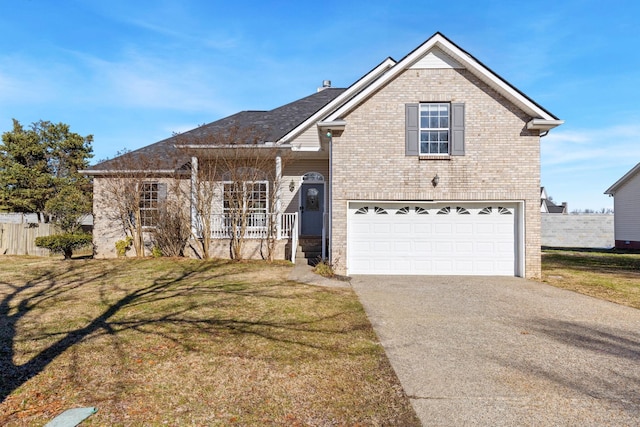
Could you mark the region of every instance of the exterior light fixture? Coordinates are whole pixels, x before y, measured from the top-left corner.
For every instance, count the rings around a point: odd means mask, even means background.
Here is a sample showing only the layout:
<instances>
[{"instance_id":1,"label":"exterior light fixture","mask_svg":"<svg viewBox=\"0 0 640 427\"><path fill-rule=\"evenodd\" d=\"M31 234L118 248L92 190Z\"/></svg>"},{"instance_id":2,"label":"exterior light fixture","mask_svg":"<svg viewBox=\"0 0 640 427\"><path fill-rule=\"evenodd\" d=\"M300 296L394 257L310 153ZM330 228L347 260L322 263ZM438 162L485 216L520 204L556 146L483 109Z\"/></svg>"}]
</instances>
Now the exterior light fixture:
<instances>
[{"instance_id":1,"label":"exterior light fixture","mask_svg":"<svg viewBox=\"0 0 640 427\"><path fill-rule=\"evenodd\" d=\"M326 134L327 138L331 138L332 136L332 131L330 130L328 130Z\"/></svg>"},{"instance_id":2,"label":"exterior light fixture","mask_svg":"<svg viewBox=\"0 0 640 427\"><path fill-rule=\"evenodd\" d=\"M431 181L434 188L435 187L438 185L439 181L440 178L439 178L438 174L436 174Z\"/></svg>"},{"instance_id":3,"label":"exterior light fixture","mask_svg":"<svg viewBox=\"0 0 640 427\"><path fill-rule=\"evenodd\" d=\"M289 184L289 188L290 192L293 192L295 189L295 184L293 180L293 178Z\"/></svg>"}]
</instances>

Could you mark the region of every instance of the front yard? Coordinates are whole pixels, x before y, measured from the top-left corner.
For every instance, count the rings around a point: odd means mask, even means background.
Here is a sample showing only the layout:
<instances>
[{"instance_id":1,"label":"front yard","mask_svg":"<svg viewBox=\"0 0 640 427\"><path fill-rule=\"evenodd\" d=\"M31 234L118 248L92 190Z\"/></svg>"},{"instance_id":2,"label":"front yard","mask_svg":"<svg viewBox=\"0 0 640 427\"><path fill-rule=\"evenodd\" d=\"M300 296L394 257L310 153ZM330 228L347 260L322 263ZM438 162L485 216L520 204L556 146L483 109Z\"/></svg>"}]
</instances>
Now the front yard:
<instances>
[{"instance_id":1,"label":"front yard","mask_svg":"<svg viewBox=\"0 0 640 427\"><path fill-rule=\"evenodd\" d=\"M81 425L420 425L353 291L346 289L327 289L286 281L289 267L258 262L241 263L179 259L111 260L77 260L66 262L46 258L4 257L0 259L0 425L43 425L65 409L93 405L99 410Z\"/></svg>"},{"instance_id":2,"label":"front yard","mask_svg":"<svg viewBox=\"0 0 640 427\"><path fill-rule=\"evenodd\" d=\"M544 250L542 259L543 281L554 286L567 289L598 298L640 309L640 253L618 253L608 250L596 251Z\"/></svg>"}]
</instances>

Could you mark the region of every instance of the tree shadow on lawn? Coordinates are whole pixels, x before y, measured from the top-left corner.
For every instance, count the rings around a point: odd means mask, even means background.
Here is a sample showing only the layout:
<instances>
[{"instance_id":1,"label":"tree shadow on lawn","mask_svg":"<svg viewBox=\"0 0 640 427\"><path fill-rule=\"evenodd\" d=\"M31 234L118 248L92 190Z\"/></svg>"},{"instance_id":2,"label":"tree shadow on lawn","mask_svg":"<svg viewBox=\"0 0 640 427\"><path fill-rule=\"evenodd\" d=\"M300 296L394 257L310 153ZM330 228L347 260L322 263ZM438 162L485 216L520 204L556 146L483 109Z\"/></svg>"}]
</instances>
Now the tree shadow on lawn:
<instances>
[{"instance_id":1,"label":"tree shadow on lawn","mask_svg":"<svg viewBox=\"0 0 640 427\"><path fill-rule=\"evenodd\" d=\"M0 404L15 390L40 373L60 355L80 342L106 335L115 337L128 330L161 336L182 346L189 345L182 342L185 332L214 333L222 328L232 333L249 334L268 340L331 351L350 352L343 348L333 348L324 340L316 340L300 336L301 332L328 334L344 334L340 326L329 327L320 323L342 316L340 312L325 316L310 316L306 319L296 319L273 321L274 316L256 320L245 320L232 316L225 318L216 315L194 316L194 310L199 309L197 301L160 312L147 313L131 318L122 315L124 311L148 304L170 303L172 299L206 293L220 294L216 301L223 305L226 298L251 297L284 299L289 297L299 299L305 296L295 292L289 296L276 292L271 292L268 286L254 287L245 284L232 282L209 284L203 289L199 284L207 280L221 280L228 272L209 262L189 263L176 263L176 268L152 280L148 285L134 286L129 291L126 284L116 288L100 286L100 301L104 308L100 314L84 321L82 326L56 332L43 332L33 339L43 342L55 340L37 351L23 364L16 363L15 346L19 339L18 323L22 321L33 321L27 316L37 310L46 311L47 303L64 304L60 299L68 298L73 301L72 294L84 286L95 286L95 282L110 280L112 276L118 274L123 265L105 263L89 275L80 265L68 263L64 272L51 267L22 284L0 282L0 286L9 290L0 301ZM123 360L126 353L118 339L113 339L116 352ZM125 294L113 301L109 291L116 290ZM366 325L354 325L350 330L364 329Z\"/></svg>"}]
</instances>

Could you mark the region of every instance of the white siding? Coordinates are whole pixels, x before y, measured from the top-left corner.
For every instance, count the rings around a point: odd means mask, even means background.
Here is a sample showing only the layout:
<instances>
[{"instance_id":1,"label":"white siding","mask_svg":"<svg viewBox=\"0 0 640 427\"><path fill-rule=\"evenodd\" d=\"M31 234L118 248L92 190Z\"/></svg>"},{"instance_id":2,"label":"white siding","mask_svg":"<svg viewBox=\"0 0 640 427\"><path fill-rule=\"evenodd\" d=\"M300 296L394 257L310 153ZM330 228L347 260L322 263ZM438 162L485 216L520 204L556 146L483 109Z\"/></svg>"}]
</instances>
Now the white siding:
<instances>
[{"instance_id":1,"label":"white siding","mask_svg":"<svg viewBox=\"0 0 640 427\"><path fill-rule=\"evenodd\" d=\"M317 172L323 175L327 183L329 179L328 159L305 159L290 161L284 165L282 177L282 206L284 211L289 213L298 212L299 206L299 191L301 178L305 173L312 172ZM294 183L294 191L292 192L288 189L292 180Z\"/></svg>"},{"instance_id":2,"label":"white siding","mask_svg":"<svg viewBox=\"0 0 640 427\"><path fill-rule=\"evenodd\" d=\"M465 68L455 60L438 49L434 49L410 67L412 69L428 69L461 68Z\"/></svg>"},{"instance_id":3,"label":"white siding","mask_svg":"<svg viewBox=\"0 0 640 427\"><path fill-rule=\"evenodd\" d=\"M626 241L640 241L640 174L639 172L616 191L614 199L615 225L615 239Z\"/></svg>"},{"instance_id":4,"label":"white siding","mask_svg":"<svg viewBox=\"0 0 640 427\"><path fill-rule=\"evenodd\" d=\"M291 144L296 147L301 151L310 151L319 150L320 146L320 141L319 132L316 126L312 126L305 131L292 141Z\"/></svg>"}]
</instances>

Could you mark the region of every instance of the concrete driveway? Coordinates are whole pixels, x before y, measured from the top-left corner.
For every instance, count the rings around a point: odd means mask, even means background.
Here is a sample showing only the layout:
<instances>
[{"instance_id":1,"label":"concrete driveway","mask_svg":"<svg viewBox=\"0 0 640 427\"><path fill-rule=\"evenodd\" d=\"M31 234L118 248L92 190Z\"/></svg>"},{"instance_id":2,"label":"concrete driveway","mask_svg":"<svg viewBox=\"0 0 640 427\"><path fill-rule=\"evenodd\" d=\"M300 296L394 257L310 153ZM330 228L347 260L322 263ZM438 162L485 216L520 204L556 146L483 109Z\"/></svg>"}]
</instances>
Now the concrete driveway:
<instances>
[{"instance_id":1,"label":"concrete driveway","mask_svg":"<svg viewBox=\"0 0 640 427\"><path fill-rule=\"evenodd\" d=\"M640 311L523 279L504 277L454 277L354 276L351 283L359 297L414 408L425 426L503 425L552 426L640 425Z\"/></svg>"}]
</instances>

